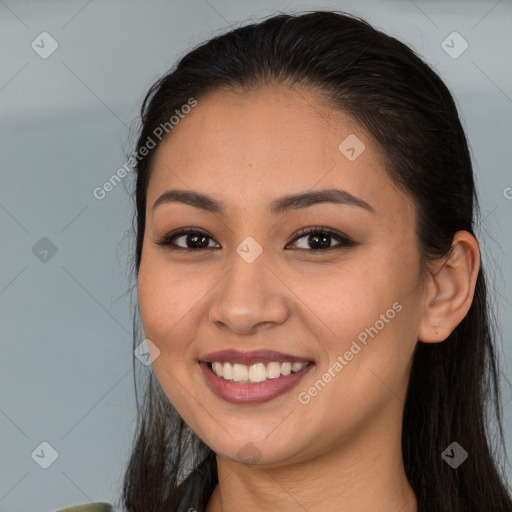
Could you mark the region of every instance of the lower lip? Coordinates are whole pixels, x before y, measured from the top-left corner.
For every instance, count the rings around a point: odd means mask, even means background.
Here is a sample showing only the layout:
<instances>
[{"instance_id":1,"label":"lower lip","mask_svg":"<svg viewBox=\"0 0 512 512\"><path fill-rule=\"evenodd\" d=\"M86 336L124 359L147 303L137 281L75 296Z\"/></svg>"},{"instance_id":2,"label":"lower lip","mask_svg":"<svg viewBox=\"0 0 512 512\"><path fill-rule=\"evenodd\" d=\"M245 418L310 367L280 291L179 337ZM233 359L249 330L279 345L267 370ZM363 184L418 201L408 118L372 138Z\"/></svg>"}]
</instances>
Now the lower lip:
<instances>
[{"instance_id":1,"label":"lower lip","mask_svg":"<svg viewBox=\"0 0 512 512\"><path fill-rule=\"evenodd\" d=\"M311 362L299 371L286 376L281 376L275 379L267 379L266 381L258 383L243 383L228 381L216 375L205 362L200 362L199 364L208 384L215 394L226 401L239 404L245 404L265 402L273 399L285 393L297 385L314 366Z\"/></svg>"}]
</instances>

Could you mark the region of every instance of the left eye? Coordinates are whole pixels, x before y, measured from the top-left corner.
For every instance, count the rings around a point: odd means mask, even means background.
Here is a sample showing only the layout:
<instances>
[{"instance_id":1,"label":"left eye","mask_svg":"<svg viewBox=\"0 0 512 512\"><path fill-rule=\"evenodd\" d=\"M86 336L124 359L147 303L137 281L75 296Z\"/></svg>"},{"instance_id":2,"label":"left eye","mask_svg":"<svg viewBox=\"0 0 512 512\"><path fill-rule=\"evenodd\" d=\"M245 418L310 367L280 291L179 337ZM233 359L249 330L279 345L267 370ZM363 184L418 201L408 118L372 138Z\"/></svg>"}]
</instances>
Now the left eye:
<instances>
[{"instance_id":1,"label":"left eye","mask_svg":"<svg viewBox=\"0 0 512 512\"><path fill-rule=\"evenodd\" d=\"M326 250L344 247L350 247L356 244L355 242L345 235L335 230L329 228L319 227L312 228L303 228L296 233L293 241L297 241L307 236L306 244L320 245L320 247L314 248L311 251L321 251L325 252ZM333 238L341 242L335 246L331 246L329 240ZM307 250L307 248L302 247L301 249Z\"/></svg>"},{"instance_id":2,"label":"left eye","mask_svg":"<svg viewBox=\"0 0 512 512\"><path fill-rule=\"evenodd\" d=\"M307 237L306 244L315 245L320 246L310 249L309 252L324 252L328 250L344 247L350 247L355 245L355 242L345 235L333 229L322 227L311 227L309 228L303 228L294 234L295 238L291 242L296 242ZM187 228L179 231L168 234L161 239L155 242L157 245L166 246L171 250L184 251L196 251L202 249L210 249L214 248L207 243L207 239L214 240L205 232L196 228ZM174 241L181 238L185 239L185 246L176 245ZM331 244L331 238L336 239L339 243L333 246ZM300 247L301 250L309 250L305 247Z\"/></svg>"}]
</instances>

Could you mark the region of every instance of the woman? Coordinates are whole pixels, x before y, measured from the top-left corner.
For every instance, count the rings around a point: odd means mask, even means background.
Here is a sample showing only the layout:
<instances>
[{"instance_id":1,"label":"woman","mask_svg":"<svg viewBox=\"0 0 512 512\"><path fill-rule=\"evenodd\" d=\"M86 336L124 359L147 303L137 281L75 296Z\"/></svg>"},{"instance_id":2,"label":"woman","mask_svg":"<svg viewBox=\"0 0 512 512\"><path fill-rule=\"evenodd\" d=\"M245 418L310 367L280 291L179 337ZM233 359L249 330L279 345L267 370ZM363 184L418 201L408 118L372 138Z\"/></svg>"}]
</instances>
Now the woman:
<instances>
[{"instance_id":1,"label":"woman","mask_svg":"<svg viewBox=\"0 0 512 512\"><path fill-rule=\"evenodd\" d=\"M353 15L320 11L297 15L280 15L220 35L194 49L150 89L142 107L142 125L133 162L137 164L134 268L144 337L135 323L135 350L145 337L153 366L143 403L139 405L134 447L125 476L121 505L131 512L265 510L408 512L511 511L512 501L490 441L490 415L495 414L502 439L497 362L484 273L473 225L478 212L469 147L452 97L439 76L408 47Z\"/></svg>"}]
</instances>

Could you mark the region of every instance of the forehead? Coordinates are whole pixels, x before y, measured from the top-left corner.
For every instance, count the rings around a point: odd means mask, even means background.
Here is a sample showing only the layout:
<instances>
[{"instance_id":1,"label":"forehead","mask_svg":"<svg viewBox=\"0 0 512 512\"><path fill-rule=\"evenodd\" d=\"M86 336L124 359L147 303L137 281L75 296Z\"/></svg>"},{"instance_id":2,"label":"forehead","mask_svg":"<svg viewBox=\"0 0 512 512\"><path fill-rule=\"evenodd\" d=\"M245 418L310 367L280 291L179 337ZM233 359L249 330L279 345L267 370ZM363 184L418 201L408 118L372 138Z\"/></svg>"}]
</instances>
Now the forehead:
<instances>
[{"instance_id":1,"label":"forehead","mask_svg":"<svg viewBox=\"0 0 512 512\"><path fill-rule=\"evenodd\" d=\"M340 188L368 202L378 211L408 208L406 197L394 187L384 168L382 154L366 132L350 116L329 109L318 95L305 89L292 89L281 86L266 86L249 92L217 91L199 99L196 107L185 116L158 148L148 189L148 206L167 189L172 188L200 190L216 197L235 209L250 203L270 203L274 197L321 188Z\"/></svg>"}]
</instances>

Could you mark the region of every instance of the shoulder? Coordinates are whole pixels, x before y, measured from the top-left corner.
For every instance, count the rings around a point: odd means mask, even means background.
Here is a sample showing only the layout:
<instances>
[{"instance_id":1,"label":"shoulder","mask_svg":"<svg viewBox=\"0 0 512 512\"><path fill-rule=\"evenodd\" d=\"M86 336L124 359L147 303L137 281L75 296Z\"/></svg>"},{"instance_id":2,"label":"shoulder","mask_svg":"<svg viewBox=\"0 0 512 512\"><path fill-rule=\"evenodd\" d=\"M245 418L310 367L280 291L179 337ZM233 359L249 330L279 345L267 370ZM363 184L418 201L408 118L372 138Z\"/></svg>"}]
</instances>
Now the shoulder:
<instances>
[{"instance_id":1,"label":"shoulder","mask_svg":"<svg viewBox=\"0 0 512 512\"><path fill-rule=\"evenodd\" d=\"M114 512L113 507L109 503L103 502L96 502L92 503L77 505L73 505L57 511L55 512Z\"/></svg>"}]
</instances>

